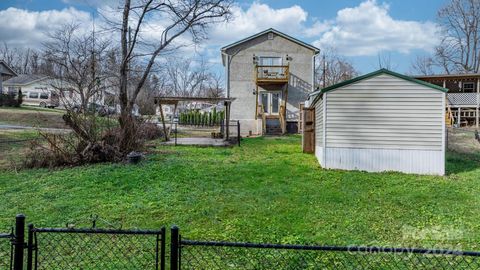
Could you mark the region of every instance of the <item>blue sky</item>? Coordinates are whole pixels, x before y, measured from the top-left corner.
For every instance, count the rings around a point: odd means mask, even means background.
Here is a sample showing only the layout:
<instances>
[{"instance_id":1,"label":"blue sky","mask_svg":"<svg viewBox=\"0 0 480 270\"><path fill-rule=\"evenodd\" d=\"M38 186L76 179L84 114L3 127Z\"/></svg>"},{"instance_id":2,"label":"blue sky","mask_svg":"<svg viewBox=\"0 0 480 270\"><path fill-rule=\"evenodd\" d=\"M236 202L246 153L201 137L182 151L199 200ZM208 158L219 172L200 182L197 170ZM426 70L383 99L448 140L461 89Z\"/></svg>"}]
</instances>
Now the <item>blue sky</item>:
<instances>
[{"instance_id":1,"label":"blue sky","mask_svg":"<svg viewBox=\"0 0 480 270\"><path fill-rule=\"evenodd\" d=\"M374 0L295 0L266 0L250 1L243 0L235 2L234 19L230 23L214 27L211 32L211 38L190 51L199 52L215 66L219 66L220 58L219 51L220 47L270 27L277 29L321 48L334 48L339 54L352 61L355 67L362 73L367 73L378 68L378 56L390 57L393 70L405 73L411 71L411 63L417 55L425 55L431 53L438 40L438 27L435 23L437 10L448 0L392 0L388 1ZM44 39L43 33L58 24L70 20L82 23L87 27L91 22L91 18L98 8L108 4L115 4L115 0L1 0L0 5L0 36L2 42L6 42L12 46L26 46L38 48Z\"/></svg>"}]
</instances>

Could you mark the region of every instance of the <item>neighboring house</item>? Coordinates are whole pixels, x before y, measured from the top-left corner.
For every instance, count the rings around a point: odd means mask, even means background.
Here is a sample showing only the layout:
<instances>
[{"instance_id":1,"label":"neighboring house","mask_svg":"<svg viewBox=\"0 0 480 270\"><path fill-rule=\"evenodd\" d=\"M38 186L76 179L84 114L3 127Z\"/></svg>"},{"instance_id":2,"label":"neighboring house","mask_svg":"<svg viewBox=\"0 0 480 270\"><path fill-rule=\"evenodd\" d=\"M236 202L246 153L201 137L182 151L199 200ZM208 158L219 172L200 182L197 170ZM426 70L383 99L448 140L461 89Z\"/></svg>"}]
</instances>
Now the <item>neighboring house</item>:
<instances>
[{"instance_id":1,"label":"neighboring house","mask_svg":"<svg viewBox=\"0 0 480 270\"><path fill-rule=\"evenodd\" d=\"M480 99L480 74L444 74L442 75L438 75L416 76L416 78L448 89L446 109L447 109L447 124L454 124L457 126L475 124L479 129L479 121L480 113L479 115Z\"/></svg>"},{"instance_id":2,"label":"neighboring house","mask_svg":"<svg viewBox=\"0 0 480 270\"><path fill-rule=\"evenodd\" d=\"M207 108L212 106L212 104L211 102L195 101L191 101L193 102L188 102L182 106L181 106L180 110L203 110Z\"/></svg>"},{"instance_id":3,"label":"neighboring house","mask_svg":"<svg viewBox=\"0 0 480 270\"><path fill-rule=\"evenodd\" d=\"M48 77L43 75L36 75L22 74L8 80L3 83L5 89L9 93L17 95L20 90L21 90L23 97L23 104L28 105L44 107L56 107L60 105L59 98L58 94L51 85Z\"/></svg>"},{"instance_id":4,"label":"neighboring house","mask_svg":"<svg viewBox=\"0 0 480 270\"><path fill-rule=\"evenodd\" d=\"M221 49L222 59L226 74L226 90L227 98L236 99L231 103L230 116L231 120L240 120L242 134L280 134L288 131L295 132L299 117L299 104L304 101L313 90L315 57L320 51L313 46L289 36L274 29L269 29L224 47Z\"/></svg>"},{"instance_id":5,"label":"neighboring house","mask_svg":"<svg viewBox=\"0 0 480 270\"><path fill-rule=\"evenodd\" d=\"M323 168L330 168L352 170L361 170L373 172L388 171L397 171L409 173L444 175L445 167L445 99L448 89L383 69L323 89L312 93L306 105L314 110L313 124L314 130L314 152Z\"/></svg>"},{"instance_id":6,"label":"neighboring house","mask_svg":"<svg viewBox=\"0 0 480 270\"><path fill-rule=\"evenodd\" d=\"M163 115L166 120L170 121L173 119L174 115L174 105L163 105L161 108L163 112ZM159 116L161 115L160 111L160 107L159 106L155 106L156 110L155 113L155 115Z\"/></svg>"},{"instance_id":7,"label":"neighboring house","mask_svg":"<svg viewBox=\"0 0 480 270\"><path fill-rule=\"evenodd\" d=\"M0 94L5 93L7 92L3 90L3 82L13 77L17 76L17 73L3 61L1 59L0 62Z\"/></svg>"},{"instance_id":8,"label":"neighboring house","mask_svg":"<svg viewBox=\"0 0 480 270\"><path fill-rule=\"evenodd\" d=\"M214 108L216 112L219 112L224 110L225 108L224 104L220 103L216 104L210 104L210 106L199 111L206 113L208 113L213 112Z\"/></svg>"},{"instance_id":9,"label":"neighboring house","mask_svg":"<svg viewBox=\"0 0 480 270\"><path fill-rule=\"evenodd\" d=\"M21 89L23 97L23 104L27 105L45 107L53 107L66 106L70 107L79 106L81 103L81 99L79 93L73 90L71 86L68 83L53 79L47 76L43 75L22 74L3 82L4 88L8 92L16 95ZM98 105L104 105L106 97L115 95L106 90L104 91L100 91L92 97L90 99L89 103L94 103Z\"/></svg>"}]
</instances>

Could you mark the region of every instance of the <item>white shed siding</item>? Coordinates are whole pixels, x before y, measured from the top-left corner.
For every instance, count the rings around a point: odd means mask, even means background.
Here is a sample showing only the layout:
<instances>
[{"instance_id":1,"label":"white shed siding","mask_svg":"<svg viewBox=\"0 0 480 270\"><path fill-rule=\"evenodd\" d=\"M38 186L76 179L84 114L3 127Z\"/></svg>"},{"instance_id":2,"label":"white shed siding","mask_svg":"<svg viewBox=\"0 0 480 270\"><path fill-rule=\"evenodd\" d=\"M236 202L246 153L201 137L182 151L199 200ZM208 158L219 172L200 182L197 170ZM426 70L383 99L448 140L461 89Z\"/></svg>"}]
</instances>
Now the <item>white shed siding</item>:
<instances>
[{"instance_id":1,"label":"white shed siding","mask_svg":"<svg viewBox=\"0 0 480 270\"><path fill-rule=\"evenodd\" d=\"M327 163L322 167L349 170L359 170L371 172L394 171L398 171L408 173L442 175L444 175L444 156L442 151L408 150L390 149L338 148L326 147Z\"/></svg>"},{"instance_id":2,"label":"white shed siding","mask_svg":"<svg viewBox=\"0 0 480 270\"><path fill-rule=\"evenodd\" d=\"M331 90L323 95L325 104L319 105L320 101L315 106L325 106L325 122L320 129L318 121L316 129L317 135L316 140L322 142L321 136L325 142L316 154L322 167L352 170L362 170L375 172L386 171L399 171L409 173L434 174L443 175L445 170L444 137L444 93L435 89L387 74L382 74Z\"/></svg>"},{"instance_id":3,"label":"white shed siding","mask_svg":"<svg viewBox=\"0 0 480 270\"><path fill-rule=\"evenodd\" d=\"M316 103L315 108L315 152L316 156L319 161L320 165L324 166L323 158L324 154L323 153L323 122L324 114L323 99L321 99Z\"/></svg>"}]
</instances>

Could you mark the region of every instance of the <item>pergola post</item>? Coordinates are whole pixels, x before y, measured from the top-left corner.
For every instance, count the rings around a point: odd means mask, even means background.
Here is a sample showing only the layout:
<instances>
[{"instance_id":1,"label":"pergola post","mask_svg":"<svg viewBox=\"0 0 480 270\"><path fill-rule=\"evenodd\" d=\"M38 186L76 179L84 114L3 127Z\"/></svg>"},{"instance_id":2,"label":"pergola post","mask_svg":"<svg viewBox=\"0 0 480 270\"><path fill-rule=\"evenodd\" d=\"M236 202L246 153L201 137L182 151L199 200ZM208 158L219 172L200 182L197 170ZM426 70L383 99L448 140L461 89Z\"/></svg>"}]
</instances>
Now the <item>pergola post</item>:
<instances>
[{"instance_id":1,"label":"pergola post","mask_svg":"<svg viewBox=\"0 0 480 270\"><path fill-rule=\"evenodd\" d=\"M166 141L169 141L169 136L168 136L165 122L162 106L161 102L159 102L159 107L161 119L163 127L164 135Z\"/></svg>"},{"instance_id":2,"label":"pergola post","mask_svg":"<svg viewBox=\"0 0 480 270\"><path fill-rule=\"evenodd\" d=\"M225 107L225 137L224 135L225 140L229 140L229 133L230 127L229 129L230 115L230 103L228 102L226 102L224 103Z\"/></svg>"}]
</instances>

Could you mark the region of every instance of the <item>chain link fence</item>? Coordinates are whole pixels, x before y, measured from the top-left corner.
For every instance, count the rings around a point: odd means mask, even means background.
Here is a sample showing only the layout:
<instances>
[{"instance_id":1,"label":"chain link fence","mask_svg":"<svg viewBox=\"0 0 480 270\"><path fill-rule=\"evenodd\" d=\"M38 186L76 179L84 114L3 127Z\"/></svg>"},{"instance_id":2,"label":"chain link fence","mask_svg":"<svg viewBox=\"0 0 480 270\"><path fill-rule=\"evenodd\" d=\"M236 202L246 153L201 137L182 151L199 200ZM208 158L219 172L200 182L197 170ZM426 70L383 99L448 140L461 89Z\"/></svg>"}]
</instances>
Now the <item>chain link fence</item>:
<instances>
[{"instance_id":1,"label":"chain link fence","mask_svg":"<svg viewBox=\"0 0 480 270\"><path fill-rule=\"evenodd\" d=\"M10 269L11 267L12 258L13 250L12 242L13 236L11 233L0 233L0 269Z\"/></svg>"},{"instance_id":2,"label":"chain link fence","mask_svg":"<svg viewBox=\"0 0 480 270\"><path fill-rule=\"evenodd\" d=\"M480 269L480 258L478 254L471 256L460 253L456 253L449 251L436 251L424 250L417 252L406 249L392 249L386 250L381 248L361 247L344 247L302 246L283 246L255 245L242 244L233 246L216 243L204 245L189 241L182 241L180 269L253 269L257 270L268 269L333 269L430 269Z\"/></svg>"},{"instance_id":3,"label":"chain link fence","mask_svg":"<svg viewBox=\"0 0 480 270\"><path fill-rule=\"evenodd\" d=\"M164 269L164 252L165 228L157 231L143 230L116 230L94 229L69 229L31 228L31 234L33 234L33 244L35 252L33 261L35 266L34 269L149 269Z\"/></svg>"},{"instance_id":4,"label":"chain link fence","mask_svg":"<svg viewBox=\"0 0 480 270\"><path fill-rule=\"evenodd\" d=\"M218 270L239 269L254 270L273 269L285 270L316 269L376 269L380 270L389 269L395 270L412 269L480 269L480 252L469 252L445 250L397 248L373 247L353 247L330 246L261 244L226 242L213 242L185 240L178 234L178 228L173 228L172 233L172 258L178 258L178 264L172 261L171 270L205 269Z\"/></svg>"}]
</instances>

